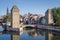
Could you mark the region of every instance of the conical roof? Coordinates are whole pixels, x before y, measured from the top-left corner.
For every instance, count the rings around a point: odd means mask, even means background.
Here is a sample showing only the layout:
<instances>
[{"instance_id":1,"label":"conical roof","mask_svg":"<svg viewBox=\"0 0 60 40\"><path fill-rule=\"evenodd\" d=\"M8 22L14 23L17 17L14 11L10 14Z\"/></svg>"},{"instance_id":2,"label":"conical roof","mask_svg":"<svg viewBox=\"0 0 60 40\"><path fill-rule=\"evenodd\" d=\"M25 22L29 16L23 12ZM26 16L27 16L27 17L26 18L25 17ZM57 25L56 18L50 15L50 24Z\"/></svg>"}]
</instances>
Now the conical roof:
<instances>
[{"instance_id":1,"label":"conical roof","mask_svg":"<svg viewBox=\"0 0 60 40\"><path fill-rule=\"evenodd\" d=\"M17 9L19 8L15 5L11 8L13 9Z\"/></svg>"}]
</instances>

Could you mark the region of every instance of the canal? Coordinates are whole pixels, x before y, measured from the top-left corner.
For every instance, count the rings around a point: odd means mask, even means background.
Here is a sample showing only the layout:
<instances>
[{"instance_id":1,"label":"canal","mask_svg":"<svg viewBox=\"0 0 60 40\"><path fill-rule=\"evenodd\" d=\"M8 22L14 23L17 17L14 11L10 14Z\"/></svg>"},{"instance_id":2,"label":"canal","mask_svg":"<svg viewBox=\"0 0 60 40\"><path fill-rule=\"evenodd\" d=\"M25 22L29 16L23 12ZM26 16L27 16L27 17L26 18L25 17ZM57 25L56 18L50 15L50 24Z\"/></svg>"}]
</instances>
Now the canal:
<instances>
[{"instance_id":1,"label":"canal","mask_svg":"<svg viewBox=\"0 0 60 40\"><path fill-rule=\"evenodd\" d=\"M22 32L14 32L10 31L12 32L8 31L2 31L5 29L1 28L0 29L0 40L60 40L60 33L56 33L48 32L43 30L37 29L38 30L34 29L28 29L30 30L26 29ZM20 33L21 33L21 34L20 35Z\"/></svg>"}]
</instances>

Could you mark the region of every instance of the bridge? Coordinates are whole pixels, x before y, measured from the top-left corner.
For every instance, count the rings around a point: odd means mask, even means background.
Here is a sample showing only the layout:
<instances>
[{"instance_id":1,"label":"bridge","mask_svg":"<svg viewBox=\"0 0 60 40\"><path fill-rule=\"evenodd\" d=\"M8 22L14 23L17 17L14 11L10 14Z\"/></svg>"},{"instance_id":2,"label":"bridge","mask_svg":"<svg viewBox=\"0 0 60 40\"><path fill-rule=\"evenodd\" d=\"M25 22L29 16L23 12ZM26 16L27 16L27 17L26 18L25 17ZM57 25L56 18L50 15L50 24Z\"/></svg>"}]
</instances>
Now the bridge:
<instances>
[{"instance_id":1,"label":"bridge","mask_svg":"<svg viewBox=\"0 0 60 40\"><path fill-rule=\"evenodd\" d=\"M20 30L20 31L24 29L22 28L29 27L33 27L37 29L44 30L46 31L47 29L47 31L56 32L60 33L60 27L51 26L41 25L33 24L35 25L28 24L30 25L21 25L23 26L19 28ZM3 27L6 25L2 25L4 24L0 22L0 23L4 29L5 28L7 27ZM8 29L10 28L11 29L9 26Z\"/></svg>"},{"instance_id":2,"label":"bridge","mask_svg":"<svg viewBox=\"0 0 60 40\"><path fill-rule=\"evenodd\" d=\"M35 25L29 25L31 24L27 25L23 25L23 27L28 27L26 26L30 27L28 26L35 27Z\"/></svg>"},{"instance_id":3,"label":"bridge","mask_svg":"<svg viewBox=\"0 0 60 40\"><path fill-rule=\"evenodd\" d=\"M56 26L49 26L41 25L37 25L37 27L35 28L42 30L50 32L53 32L60 33L60 27Z\"/></svg>"},{"instance_id":4,"label":"bridge","mask_svg":"<svg viewBox=\"0 0 60 40\"><path fill-rule=\"evenodd\" d=\"M22 28L29 27L35 27L33 28L38 29L51 32L56 32L60 33L60 27L56 26L58 27L54 26L50 26L42 25L23 25L20 30L20 31L24 29Z\"/></svg>"}]
</instances>

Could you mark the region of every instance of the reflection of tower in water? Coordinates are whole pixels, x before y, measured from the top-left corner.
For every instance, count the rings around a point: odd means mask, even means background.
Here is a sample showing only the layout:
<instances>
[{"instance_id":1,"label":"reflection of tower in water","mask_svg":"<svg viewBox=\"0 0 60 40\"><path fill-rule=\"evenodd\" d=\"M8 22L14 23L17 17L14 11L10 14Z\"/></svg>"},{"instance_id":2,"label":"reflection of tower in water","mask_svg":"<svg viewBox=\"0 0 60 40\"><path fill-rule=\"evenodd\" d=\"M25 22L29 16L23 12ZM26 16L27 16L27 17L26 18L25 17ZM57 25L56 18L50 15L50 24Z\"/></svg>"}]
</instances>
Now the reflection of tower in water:
<instances>
[{"instance_id":1,"label":"reflection of tower in water","mask_svg":"<svg viewBox=\"0 0 60 40\"><path fill-rule=\"evenodd\" d=\"M19 32L13 32L15 33L11 34L11 40L20 40L20 37Z\"/></svg>"},{"instance_id":2,"label":"reflection of tower in water","mask_svg":"<svg viewBox=\"0 0 60 40\"><path fill-rule=\"evenodd\" d=\"M0 32L0 35L4 35L4 37L2 36L3 38L5 38L4 40L7 40L8 39L8 40L11 39L11 40L20 40L20 33L19 32L4 31ZM6 37L5 36L7 36L8 38L6 39ZM10 35L10 37L8 35ZM8 34L8 35L5 35ZM0 37L1 38L1 36ZM1 40L1 39L0 40Z\"/></svg>"},{"instance_id":3,"label":"reflection of tower in water","mask_svg":"<svg viewBox=\"0 0 60 40\"><path fill-rule=\"evenodd\" d=\"M18 35L11 35L11 40L20 40L20 36Z\"/></svg>"}]
</instances>

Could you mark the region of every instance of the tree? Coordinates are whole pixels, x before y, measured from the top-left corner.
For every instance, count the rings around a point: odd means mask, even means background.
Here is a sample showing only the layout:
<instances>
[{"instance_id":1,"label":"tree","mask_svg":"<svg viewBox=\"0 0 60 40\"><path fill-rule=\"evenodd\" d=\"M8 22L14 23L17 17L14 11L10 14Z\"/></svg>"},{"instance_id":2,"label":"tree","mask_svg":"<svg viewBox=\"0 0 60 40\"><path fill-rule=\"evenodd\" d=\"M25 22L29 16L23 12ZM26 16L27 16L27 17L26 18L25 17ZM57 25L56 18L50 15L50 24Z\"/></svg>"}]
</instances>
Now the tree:
<instances>
[{"instance_id":1,"label":"tree","mask_svg":"<svg viewBox=\"0 0 60 40\"><path fill-rule=\"evenodd\" d=\"M57 25L60 26L60 17L58 17L57 21Z\"/></svg>"},{"instance_id":2,"label":"tree","mask_svg":"<svg viewBox=\"0 0 60 40\"><path fill-rule=\"evenodd\" d=\"M58 18L60 15L60 7L56 8L57 7L53 8L52 9L53 17L54 23L56 23Z\"/></svg>"},{"instance_id":3,"label":"tree","mask_svg":"<svg viewBox=\"0 0 60 40\"><path fill-rule=\"evenodd\" d=\"M4 22L7 23L8 16L6 16L8 15L4 16Z\"/></svg>"}]
</instances>

